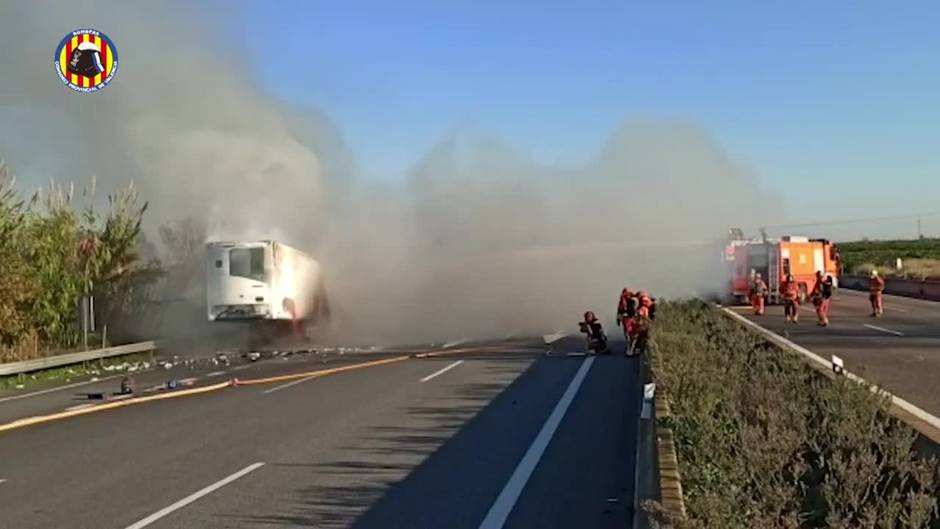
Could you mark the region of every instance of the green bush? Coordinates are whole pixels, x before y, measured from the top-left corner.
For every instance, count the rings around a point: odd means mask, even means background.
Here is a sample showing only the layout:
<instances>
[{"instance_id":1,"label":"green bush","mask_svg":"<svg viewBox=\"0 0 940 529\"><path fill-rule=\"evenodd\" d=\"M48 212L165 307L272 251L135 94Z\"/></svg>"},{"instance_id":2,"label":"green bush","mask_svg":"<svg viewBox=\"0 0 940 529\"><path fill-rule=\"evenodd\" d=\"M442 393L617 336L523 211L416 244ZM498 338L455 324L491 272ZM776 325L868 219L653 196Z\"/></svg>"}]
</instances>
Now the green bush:
<instances>
[{"instance_id":1,"label":"green bush","mask_svg":"<svg viewBox=\"0 0 940 529\"><path fill-rule=\"evenodd\" d=\"M844 268L847 272L859 272L867 265L869 270L873 267L893 267L896 259L900 258L904 260L917 259L940 259L940 239L933 239L928 238L916 240L860 241L839 243L838 247Z\"/></svg>"},{"instance_id":2,"label":"green bush","mask_svg":"<svg viewBox=\"0 0 940 529\"><path fill-rule=\"evenodd\" d=\"M81 338L76 309L82 295L95 294L101 314L107 314L105 323L121 314L133 313L135 303L140 297L134 292L149 283L159 270L155 264L142 265L136 252L141 222L147 204L139 205L137 194L132 185L108 197L109 209L102 215L94 208L93 185L82 192L82 206L77 206L74 188L52 184L38 191L27 201L20 200L14 186L14 181L4 165L0 162L0 261L4 269L0 277L0 361L24 359L42 354L44 349L61 349L75 346Z\"/></svg>"},{"instance_id":3,"label":"green bush","mask_svg":"<svg viewBox=\"0 0 940 529\"><path fill-rule=\"evenodd\" d=\"M794 354L782 352L702 302L663 303L653 330L653 353L660 361L655 364L657 382L669 393L672 415L667 421L674 430L689 520L684 522L687 527L846 528L921 528L937 522L937 498L940 494L940 471L936 460L919 457L913 449L916 433L888 415L888 399L845 379L830 380L805 365Z\"/></svg>"}]
</instances>

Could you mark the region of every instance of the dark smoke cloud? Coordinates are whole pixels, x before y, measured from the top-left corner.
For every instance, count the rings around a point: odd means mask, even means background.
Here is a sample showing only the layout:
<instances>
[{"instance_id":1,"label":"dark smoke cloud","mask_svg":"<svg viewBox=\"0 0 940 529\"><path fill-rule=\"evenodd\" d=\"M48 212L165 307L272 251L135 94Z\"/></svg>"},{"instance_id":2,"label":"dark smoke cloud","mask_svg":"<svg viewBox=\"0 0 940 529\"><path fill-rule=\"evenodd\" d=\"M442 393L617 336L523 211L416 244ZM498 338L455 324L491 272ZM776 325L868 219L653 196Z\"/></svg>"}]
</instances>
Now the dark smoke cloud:
<instances>
[{"instance_id":1,"label":"dark smoke cloud","mask_svg":"<svg viewBox=\"0 0 940 529\"><path fill-rule=\"evenodd\" d=\"M108 3L91 1L10 3L0 6L0 48L8 53L0 83L0 151L28 186L49 180L83 180L96 174L100 190L108 191L133 179L151 206L151 228L189 216L205 221L211 238L279 238L322 259L342 339L407 341L488 337L569 329L584 309L610 314L621 287L648 288L656 294L678 296L715 287L720 281L719 256L708 243L723 236L729 226L758 226L767 216L768 199L748 170L727 156L703 129L688 123L630 119L588 164L564 168L537 164L497 137L456 135L435 144L399 184L358 180L355 159L332 122L318 110L292 108L271 98L249 80L250 70L236 51L220 49L200 21L208 18L184 3ZM74 94L59 83L51 66L53 48L65 32L87 23L86 13L95 13L94 23L116 41L122 62L113 84L97 94Z\"/></svg>"}]
</instances>

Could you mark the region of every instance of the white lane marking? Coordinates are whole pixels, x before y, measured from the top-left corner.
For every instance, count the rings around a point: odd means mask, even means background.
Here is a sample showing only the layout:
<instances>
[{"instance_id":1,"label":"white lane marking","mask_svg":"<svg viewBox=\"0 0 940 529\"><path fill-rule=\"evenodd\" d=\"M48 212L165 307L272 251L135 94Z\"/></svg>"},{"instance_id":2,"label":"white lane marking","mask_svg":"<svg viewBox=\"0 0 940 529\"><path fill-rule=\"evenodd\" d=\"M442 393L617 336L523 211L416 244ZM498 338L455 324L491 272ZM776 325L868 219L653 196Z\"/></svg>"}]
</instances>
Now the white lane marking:
<instances>
[{"instance_id":1,"label":"white lane marking","mask_svg":"<svg viewBox=\"0 0 940 529\"><path fill-rule=\"evenodd\" d=\"M867 324L862 324L867 328L879 331L897 336L904 336L904 333L881 327L873 325Z\"/></svg>"},{"instance_id":2,"label":"white lane marking","mask_svg":"<svg viewBox=\"0 0 940 529\"><path fill-rule=\"evenodd\" d=\"M237 366L232 368L232 370L240 370L247 369L253 366L250 365L252 364L244 364L246 365Z\"/></svg>"},{"instance_id":3,"label":"white lane marking","mask_svg":"<svg viewBox=\"0 0 940 529\"><path fill-rule=\"evenodd\" d=\"M458 360L439 370L421 379L420 382L426 382L454 368L458 366L464 362L463 360Z\"/></svg>"},{"instance_id":4,"label":"white lane marking","mask_svg":"<svg viewBox=\"0 0 940 529\"><path fill-rule=\"evenodd\" d=\"M504 525L531 475L543 454L592 365L595 359L591 357L583 361L579 369L538 434L480 525L478 529L501 529Z\"/></svg>"},{"instance_id":5,"label":"white lane marking","mask_svg":"<svg viewBox=\"0 0 940 529\"><path fill-rule=\"evenodd\" d=\"M567 336L569 334L566 332L556 332L558 333L543 335L543 340L545 344L550 344L559 340Z\"/></svg>"},{"instance_id":6,"label":"white lane marking","mask_svg":"<svg viewBox=\"0 0 940 529\"><path fill-rule=\"evenodd\" d=\"M217 371L206 374L206 377L212 377L224 375L227 372L225 371Z\"/></svg>"},{"instance_id":7,"label":"white lane marking","mask_svg":"<svg viewBox=\"0 0 940 529\"><path fill-rule=\"evenodd\" d=\"M88 408L95 406L95 404L89 403L84 403L86 404L81 404L69 407L64 410L66 411L73 411Z\"/></svg>"},{"instance_id":8,"label":"white lane marking","mask_svg":"<svg viewBox=\"0 0 940 529\"><path fill-rule=\"evenodd\" d=\"M162 509L131 525L126 527L126 529L141 529L166 516L177 510L182 508L232 482L257 469L264 465L264 463L258 462L250 465L237 472L186 497L169 506Z\"/></svg>"},{"instance_id":9,"label":"white lane marking","mask_svg":"<svg viewBox=\"0 0 940 529\"><path fill-rule=\"evenodd\" d=\"M33 392L20 395L17 395L0 398L0 403L10 401L31 397L67 389L81 386L98 382L101 382L118 378L125 376L124 374L120 374L103 378L70 384Z\"/></svg>"},{"instance_id":10,"label":"white lane marking","mask_svg":"<svg viewBox=\"0 0 940 529\"><path fill-rule=\"evenodd\" d=\"M443 346L444 349L448 349L467 342L467 340L465 339L461 339L459 340L453 341L445 343Z\"/></svg>"},{"instance_id":11,"label":"white lane marking","mask_svg":"<svg viewBox=\"0 0 940 529\"><path fill-rule=\"evenodd\" d=\"M8 480L0 478L0 484L1 484L7 481Z\"/></svg>"},{"instance_id":12,"label":"white lane marking","mask_svg":"<svg viewBox=\"0 0 940 529\"><path fill-rule=\"evenodd\" d=\"M314 375L289 382L285 384L266 390L262 393L268 394L302 383L318 377L320 375Z\"/></svg>"}]
</instances>

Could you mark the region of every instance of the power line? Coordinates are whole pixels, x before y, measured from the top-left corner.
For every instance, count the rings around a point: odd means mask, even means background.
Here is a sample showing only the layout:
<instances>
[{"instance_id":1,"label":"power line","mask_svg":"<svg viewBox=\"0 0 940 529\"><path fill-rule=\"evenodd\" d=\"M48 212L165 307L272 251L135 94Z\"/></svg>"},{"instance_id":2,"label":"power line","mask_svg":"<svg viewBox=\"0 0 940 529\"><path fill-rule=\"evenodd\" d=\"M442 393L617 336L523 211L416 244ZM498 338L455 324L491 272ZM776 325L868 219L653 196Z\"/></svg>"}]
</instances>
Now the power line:
<instances>
[{"instance_id":1,"label":"power line","mask_svg":"<svg viewBox=\"0 0 940 529\"><path fill-rule=\"evenodd\" d=\"M926 217L935 217L940 216L940 211L936 212L929 212L918 214L910 214L887 216L861 218L853 219L831 220L803 223L767 225L765 228L793 228L823 226L851 224L869 222L896 220L907 220L920 219Z\"/></svg>"}]
</instances>

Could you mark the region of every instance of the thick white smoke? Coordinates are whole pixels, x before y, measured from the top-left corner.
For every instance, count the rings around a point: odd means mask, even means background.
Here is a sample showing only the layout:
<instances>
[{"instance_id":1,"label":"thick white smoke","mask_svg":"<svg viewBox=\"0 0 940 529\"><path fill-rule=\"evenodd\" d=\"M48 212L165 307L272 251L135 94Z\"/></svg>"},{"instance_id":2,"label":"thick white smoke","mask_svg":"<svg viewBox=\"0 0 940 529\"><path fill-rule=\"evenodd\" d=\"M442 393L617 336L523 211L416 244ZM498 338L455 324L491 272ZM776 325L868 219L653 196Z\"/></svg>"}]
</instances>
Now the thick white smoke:
<instances>
[{"instance_id":1,"label":"thick white smoke","mask_svg":"<svg viewBox=\"0 0 940 529\"><path fill-rule=\"evenodd\" d=\"M752 226L763 220L769 202L750 173L725 155L703 129L689 123L635 120L626 122L592 161L580 167L556 168L535 163L498 138L451 136L434 145L399 184L356 180L354 159L334 126L316 110L290 108L266 95L250 81L251 69L236 52L221 50L197 21L207 19L181 3L39 2L0 5L0 48L9 52L0 81L0 151L26 184L49 180L83 180L95 174L105 192L132 179L152 206L148 218L151 228L190 215L205 222L212 238L279 238L322 259L343 339L411 341L442 338L495 337L570 328L584 309L610 315L621 287L646 288L656 294L677 296L717 286L719 255L706 243L722 236L731 225ZM94 24L116 41L122 62L113 84L95 95L73 93L60 84L52 68L53 47L66 32L88 22L85 13L95 13Z\"/></svg>"},{"instance_id":2,"label":"thick white smoke","mask_svg":"<svg viewBox=\"0 0 940 529\"><path fill-rule=\"evenodd\" d=\"M99 187L107 190L133 179L151 205L152 220L165 220L187 212L210 216L210 228L219 236L266 236L271 225L303 226L306 232L322 229L326 217L320 215L323 198L318 158L309 146L300 142L282 108L263 94L247 79L250 67L239 54L214 48L210 43L212 27L196 27L195 21L208 19L183 2L112 2L96 1L40 2L10 2L0 5L0 46L4 51L4 75L0 76L0 116L5 124L0 131L0 150L25 183L42 183L50 178L83 180L97 175ZM54 47L66 33L91 21L116 42L120 68L112 83L102 91L90 94L73 93L56 80L52 64ZM304 196L305 208L281 207L285 195Z\"/></svg>"},{"instance_id":3,"label":"thick white smoke","mask_svg":"<svg viewBox=\"0 0 940 529\"><path fill-rule=\"evenodd\" d=\"M731 226L755 224L775 209L758 187L753 175L723 154L702 129L687 123L632 121L623 126L594 161L579 168L552 168L533 163L497 139L451 137L430 150L400 189L378 188L359 194L347 213L349 220L334 224L321 251L342 294L338 298L360 331L453 338L529 334L571 328L582 311L590 309L610 317L622 286L650 290L654 295L685 296L722 288L721 250L711 243L722 238Z\"/></svg>"}]
</instances>

